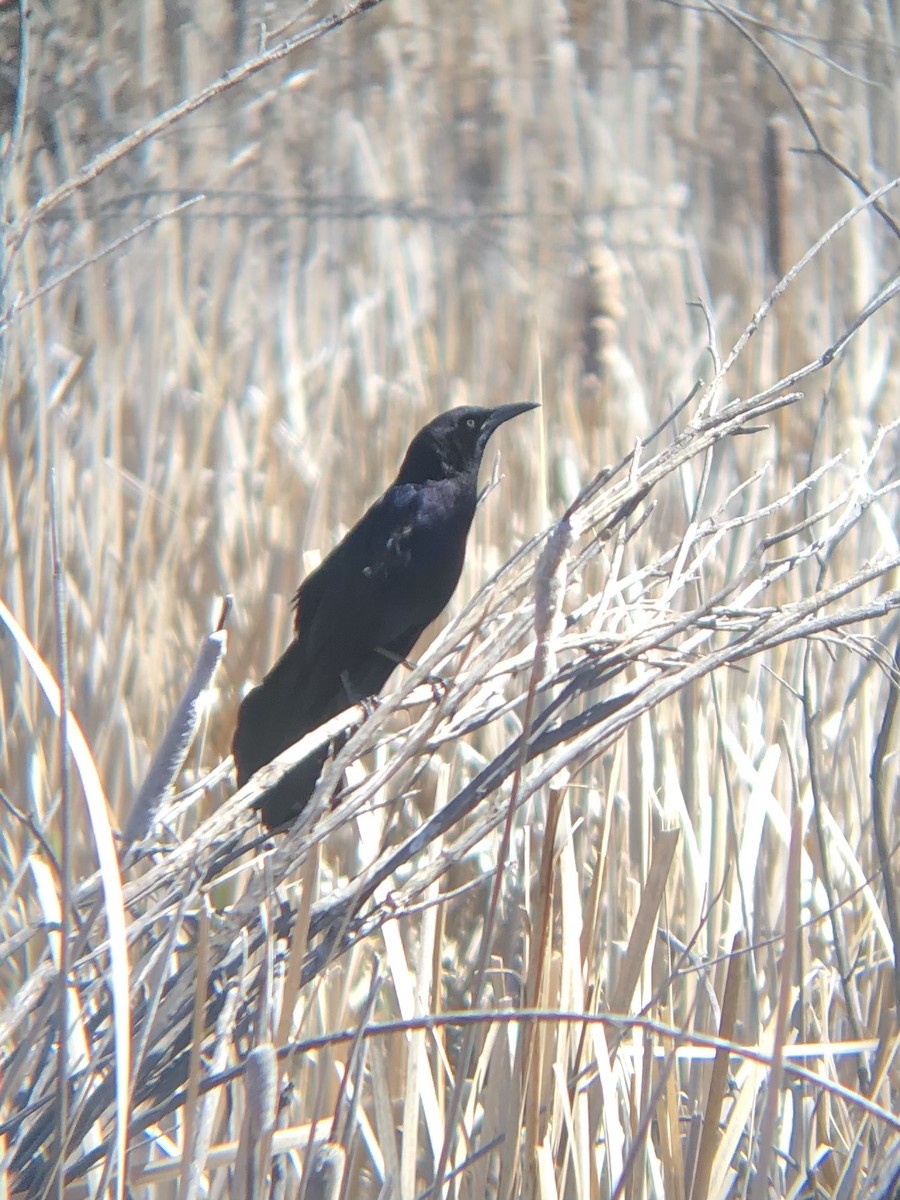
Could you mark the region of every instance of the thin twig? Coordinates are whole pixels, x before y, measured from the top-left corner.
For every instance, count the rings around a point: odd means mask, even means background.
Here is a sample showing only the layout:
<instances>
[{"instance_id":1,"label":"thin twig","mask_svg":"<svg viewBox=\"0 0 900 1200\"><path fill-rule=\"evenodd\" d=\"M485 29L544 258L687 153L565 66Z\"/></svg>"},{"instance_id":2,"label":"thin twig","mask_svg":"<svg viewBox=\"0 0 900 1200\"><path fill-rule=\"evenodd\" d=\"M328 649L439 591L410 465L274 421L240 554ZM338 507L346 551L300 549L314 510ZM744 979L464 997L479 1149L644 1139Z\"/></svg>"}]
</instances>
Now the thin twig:
<instances>
[{"instance_id":1,"label":"thin twig","mask_svg":"<svg viewBox=\"0 0 900 1200\"><path fill-rule=\"evenodd\" d=\"M59 746L60 757L61 837L60 867L61 871L58 988L57 1146L56 1150L56 1187L59 1200L63 1200L65 1185L64 1167L68 1127L69 1077L69 982L73 879L72 874L72 800L69 782L69 748L68 725L69 702L68 651L68 622L63 533L61 526L54 465L49 472L50 529L57 639L57 655L60 693Z\"/></svg>"}]
</instances>

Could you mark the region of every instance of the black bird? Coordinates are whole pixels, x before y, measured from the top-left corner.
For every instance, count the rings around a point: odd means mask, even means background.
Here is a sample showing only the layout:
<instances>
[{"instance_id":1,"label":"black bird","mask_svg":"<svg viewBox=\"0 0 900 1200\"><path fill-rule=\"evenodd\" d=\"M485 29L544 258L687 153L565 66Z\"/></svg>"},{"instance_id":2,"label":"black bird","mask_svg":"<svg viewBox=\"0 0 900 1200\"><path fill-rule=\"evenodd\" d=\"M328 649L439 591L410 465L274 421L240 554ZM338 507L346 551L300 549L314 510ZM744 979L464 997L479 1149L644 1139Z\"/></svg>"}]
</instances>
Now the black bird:
<instances>
[{"instance_id":1,"label":"black bird","mask_svg":"<svg viewBox=\"0 0 900 1200\"><path fill-rule=\"evenodd\" d=\"M439 616L451 597L462 571L468 532L477 507L479 466L489 437L503 423L538 406L522 402L493 408L461 407L442 414L423 427L412 440L394 483L300 586L294 599L296 637L259 685L241 702L232 747L239 786L298 739L354 704L378 692L399 663L406 659L424 629ZM309 800L328 753L327 747L299 763L260 799L261 818L269 829L293 820Z\"/></svg>"}]
</instances>

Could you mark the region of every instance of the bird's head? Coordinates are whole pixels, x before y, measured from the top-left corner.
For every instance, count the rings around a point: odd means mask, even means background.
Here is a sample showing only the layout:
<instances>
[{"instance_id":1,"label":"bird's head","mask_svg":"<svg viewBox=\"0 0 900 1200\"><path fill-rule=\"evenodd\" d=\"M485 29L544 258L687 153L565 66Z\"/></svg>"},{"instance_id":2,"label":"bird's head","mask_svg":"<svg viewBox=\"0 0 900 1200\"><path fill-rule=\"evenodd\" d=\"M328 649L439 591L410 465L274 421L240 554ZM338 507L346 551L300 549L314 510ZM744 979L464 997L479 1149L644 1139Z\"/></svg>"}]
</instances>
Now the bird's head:
<instances>
[{"instance_id":1,"label":"bird's head","mask_svg":"<svg viewBox=\"0 0 900 1200\"><path fill-rule=\"evenodd\" d=\"M533 403L517 403L488 408L474 406L458 407L440 415L423 427L412 440L402 464L396 482L416 484L472 473L477 475L486 445L493 432L502 424L516 416L540 406Z\"/></svg>"}]
</instances>

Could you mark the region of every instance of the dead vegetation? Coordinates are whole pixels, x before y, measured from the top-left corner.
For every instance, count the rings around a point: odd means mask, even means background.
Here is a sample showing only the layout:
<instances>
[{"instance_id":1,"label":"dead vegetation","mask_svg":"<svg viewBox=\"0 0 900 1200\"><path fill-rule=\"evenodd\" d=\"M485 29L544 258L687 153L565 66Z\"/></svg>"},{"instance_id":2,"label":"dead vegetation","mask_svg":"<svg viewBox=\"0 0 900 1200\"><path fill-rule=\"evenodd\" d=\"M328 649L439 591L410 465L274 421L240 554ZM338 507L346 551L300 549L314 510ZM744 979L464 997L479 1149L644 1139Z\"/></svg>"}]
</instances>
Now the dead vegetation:
<instances>
[{"instance_id":1,"label":"dead vegetation","mask_svg":"<svg viewBox=\"0 0 900 1200\"><path fill-rule=\"evenodd\" d=\"M0 1194L43 1195L83 1196L574 1197L878 1196L898 1170L896 766L898 662L897 43L888 6L783 5L776 25L759 12L640 4L377 6L334 27L284 5L267 6L265 30L242 8L208 2L183 18L167 7L115 5L28 18L25 121L6 113L0 577L3 852L0 909ZM288 635L288 597L308 556L326 551L393 473L412 430L441 406L540 399L540 436L512 429L472 536L463 584L449 618L375 708L350 712L285 756L344 725L355 730L294 830L276 841L259 839L251 803L277 765L234 796L225 763L240 686L266 669ZM206 659L181 722L198 731L173 791L145 785L132 846L117 842L202 645ZM183 759L176 737L148 777L164 779ZM227 593L237 598L226 632L210 635ZM6 45L17 46L17 13L1 9ZM347 776L339 806L325 798Z\"/></svg>"}]
</instances>

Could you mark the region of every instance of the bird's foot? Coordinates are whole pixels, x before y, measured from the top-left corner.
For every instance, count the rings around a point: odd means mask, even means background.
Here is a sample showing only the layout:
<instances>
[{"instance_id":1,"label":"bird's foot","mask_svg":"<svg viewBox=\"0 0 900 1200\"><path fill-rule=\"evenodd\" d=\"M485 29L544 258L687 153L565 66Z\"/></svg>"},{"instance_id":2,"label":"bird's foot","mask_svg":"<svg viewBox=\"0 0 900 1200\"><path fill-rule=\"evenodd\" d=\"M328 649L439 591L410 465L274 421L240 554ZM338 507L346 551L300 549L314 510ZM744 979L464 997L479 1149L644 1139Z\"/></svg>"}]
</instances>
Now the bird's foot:
<instances>
[{"instance_id":1,"label":"bird's foot","mask_svg":"<svg viewBox=\"0 0 900 1200\"><path fill-rule=\"evenodd\" d=\"M430 674L426 677L425 681L432 689L434 703L437 707L446 697L450 690L450 682L442 676L435 674Z\"/></svg>"},{"instance_id":2,"label":"bird's foot","mask_svg":"<svg viewBox=\"0 0 900 1200\"><path fill-rule=\"evenodd\" d=\"M423 681L432 688L434 702L437 706L446 696L450 689L450 682L438 674L429 673ZM403 657L398 660L399 664L404 666L408 670L412 672L418 669L418 664L407 657Z\"/></svg>"},{"instance_id":3,"label":"bird's foot","mask_svg":"<svg viewBox=\"0 0 900 1200\"><path fill-rule=\"evenodd\" d=\"M295 909L284 899L280 904L273 923L273 931L276 937L286 941L290 939L296 914Z\"/></svg>"}]
</instances>

